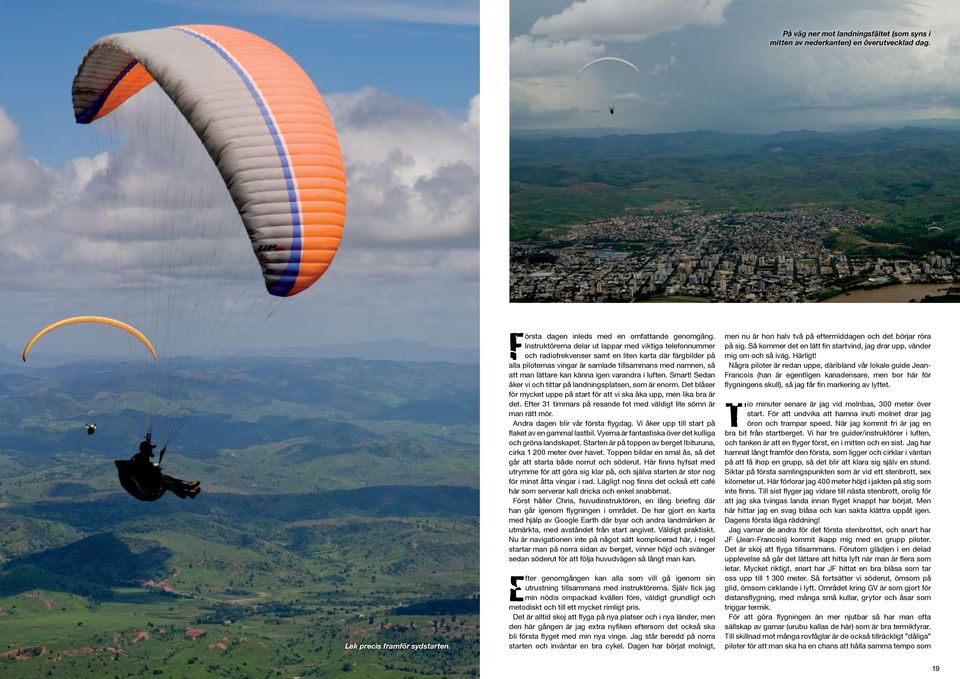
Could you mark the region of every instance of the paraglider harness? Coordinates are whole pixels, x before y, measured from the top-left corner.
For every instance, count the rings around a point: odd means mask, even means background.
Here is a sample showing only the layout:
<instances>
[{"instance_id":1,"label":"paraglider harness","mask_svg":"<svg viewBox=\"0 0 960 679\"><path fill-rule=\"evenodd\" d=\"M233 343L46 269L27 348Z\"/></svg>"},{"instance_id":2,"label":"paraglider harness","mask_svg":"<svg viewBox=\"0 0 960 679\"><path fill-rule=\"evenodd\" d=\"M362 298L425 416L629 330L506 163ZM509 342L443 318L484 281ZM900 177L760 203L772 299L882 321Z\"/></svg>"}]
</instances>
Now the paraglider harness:
<instances>
[{"instance_id":1,"label":"paraglider harness","mask_svg":"<svg viewBox=\"0 0 960 679\"><path fill-rule=\"evenodd\" d=\"M91 435L95 434L97 426L95 423L88 423L86 424L85 425L87 435Z\"/></svg>"},{"instance_id":2,"label":"paraglider harness","mask_svg":"<svg viewBox=\"0 0 960 679\"><path fill-rule=\"evenodd\" d=\"M132 458L128 460L115 460L121 486L129 493L141 501L154 501L163 496L166 490L161 483L161 470L160 466L167 447L162 448L157 464L153 464L150 459L153 455L152 449L157 446L151 442L152 433L148 432L143 442L141 442L139 452Z\"/></svg>"}]
</instances>

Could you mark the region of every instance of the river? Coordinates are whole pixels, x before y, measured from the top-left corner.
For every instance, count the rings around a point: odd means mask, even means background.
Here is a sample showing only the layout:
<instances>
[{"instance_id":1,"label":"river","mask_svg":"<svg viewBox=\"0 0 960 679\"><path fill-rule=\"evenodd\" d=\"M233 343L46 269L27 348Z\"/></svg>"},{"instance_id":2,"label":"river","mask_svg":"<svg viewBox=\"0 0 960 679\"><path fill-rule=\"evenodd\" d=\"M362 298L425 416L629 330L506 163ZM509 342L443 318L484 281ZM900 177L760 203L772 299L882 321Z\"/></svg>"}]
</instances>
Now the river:
<instances>
[{"instance_id":1,"label":"river","mask_svg":"<svg viewBox=\"0 0 960 679\"><path fill-rule=\"evenodd\" d=\"M874 303L897 302L908 302L921 299L929 295L937 296L945 294L952 287L956 287L956 284L898 284L872 289L859 289L824 300L825 303Z\"/></svg>"}]
</instances>

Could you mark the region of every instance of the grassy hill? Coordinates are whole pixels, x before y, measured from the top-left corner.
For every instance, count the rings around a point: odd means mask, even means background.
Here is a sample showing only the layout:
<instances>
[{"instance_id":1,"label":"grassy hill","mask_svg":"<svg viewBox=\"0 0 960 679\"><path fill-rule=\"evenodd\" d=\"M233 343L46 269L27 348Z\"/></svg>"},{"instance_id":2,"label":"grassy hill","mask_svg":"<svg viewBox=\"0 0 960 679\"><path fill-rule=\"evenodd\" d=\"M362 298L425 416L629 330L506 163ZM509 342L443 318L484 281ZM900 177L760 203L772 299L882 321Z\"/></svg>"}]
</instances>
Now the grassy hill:
<instances>
[{"instance_id":1,"label":"grassy hill","mask_svg":"<svg viewBox=\"0 0 960 679\"><path fill-rule=\"evenodd\" d=\"M167 391L159 396L143 389L150 377L127 365L93 360L49 368L0 366L0 654L0 674L5 677L123 677L142 676L211 677L342 676L346 670L365 677L472 676L479 670L479 615L478 370L476 365L327 359L247 358L220 364L183 363L172 370ZM131 455L157 402L168 414L154 419L154 430L174 433L164 467L170 474L203 480L204 492L193 502L168 495L153 503L140 503L118 489L112 459ZM399 644L396 651L361 651L344 647L355 641ZM95 436L87 436L81 425L93 412L99 425ZM186 418L175 413L184 403L190 406Z\"/></svg>"}]
</instances>

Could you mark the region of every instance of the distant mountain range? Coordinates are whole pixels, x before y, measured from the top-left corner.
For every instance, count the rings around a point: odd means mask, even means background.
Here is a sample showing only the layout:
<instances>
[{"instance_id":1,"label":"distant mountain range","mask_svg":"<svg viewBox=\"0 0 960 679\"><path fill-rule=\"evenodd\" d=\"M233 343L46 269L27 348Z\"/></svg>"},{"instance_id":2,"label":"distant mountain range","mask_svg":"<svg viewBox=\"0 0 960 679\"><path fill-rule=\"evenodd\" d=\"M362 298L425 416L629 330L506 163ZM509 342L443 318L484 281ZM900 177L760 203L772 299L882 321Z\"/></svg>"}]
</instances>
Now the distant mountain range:
<instances>
[{"instance_id":1,"label":"distant mountain range","mask_svg":"<svg viewBox=\"0 0 960 679\"><path fill-rule=\"evenodd\" d=\"M329 483L342 475L340 487L356 487L358 477L345 459L384 458L375 468L384 476L374 479L368 468L361 476L379 484L399 481L390 465L408 457L434 459L429 472L414 471L410 480L438 474L436 481L457 479L446 475L446 457L462 458L474 452L479 421L479 370L476 364L429 362L367 361L351 358L246 357L215 361L178 358L156 368L131 362L84 361L52 366L0 366L0 455L12 455L18 466L46 465L54 453L86 451L109 459L132 447L145 428L150 427L159 436L175 438L178 452L198 460L216 458L220 451L267 447L273 457L284 457L284 465L258 486L276 484L292 491L300 481L315 475ZM86 436L81 426L92 418L99 426L95 436ZM235 467L224 460L230 484L245 483L234 477ZM315 467L308 473L297 473L300 466ZM472 432L466 440L454 431ZM331 472L342 463L346 465L339 473Z\"/></svg>"},{"instance_id":2,"label":"distant mountain range","mask_svg":"<svg viewBox=\"0 0 960 679\"><path fill-rule=\"evenodd\" d=\"M655 133L624 130L613 134L608 126L599 128L541 129L511 129L511 137L519 139L540 139L552 137L586 137L635 135L650 136L671 134L682 135L694 133L698 131L686 131ZM888 121L885 126L889 129L897 129L907 127L920 127L941 129L950 128L960 129L960 119L948 118L931 118L927 119L914 119L898 121ZM862 122L839 125L833 129L815 132L819 134L859 132L877 129L877 122ZM778 133L748 132L727 132L715 131L716 134L751 136L761 136Z\"/></svg>"},{"instance_id":3,"label":"distant mountain range","mask_svg":"<svg viewBox=\"0 0 960 679\"><path fill-rule=\"evenodd\" d=\"M306 358L357 358L365 360L384 360L426 362L432 361L462 363L479 363L479 348L457 348L439 347L425 343L397 338L356 343L321 346L311 346L272 348L244 352L248 355L301 357Z\"/></svg>"},{"instance_id":4,"label":"distant mountain range","mask_svg":"<svg viewBox=\"0 0 960 679\"><path fill-rule=\"evenodd\" d=\"M511 145L511 165L515 166L528 159L542 159L553 155L568 156L573 150L586 153L592 157L620 157L640 153L682 153L701 152L719 154L734 152L749 152L760 149L767 150L773 145L791 142L832 142L844 148L864 149L877 142L901 145L918 143L924 146L946 140L955 143L960 130L958 126L882 128L836 132L826 132L804 129L765 134L730 133L707 130L672 133L638 134L605 134L600 136L557 134L547 135L535 139L519 137L513 139Z\"/></svg>"},{"instance_id":5,"label":"distant mountain range","mask_svg":"<svg viewBox=\"0 0 960 679\"><path fill-rule=\"evenodd\" d=\"M461 348L439 347L426 343L397 338L354 343L350 343L322 346L308 346L250 349L240 354L247 356L273 356L303 358L356 358L366 360L381 360L426 362L479 363L479 348ZM96 360L115 361L116 357L100 356L85 354L54 354L35 352L30 355L31 365L50 366L73 362ZM0 343L0 363L21 364L20 352Z\"/></svg>"},{"instance_id":6,"label":"distant mountain range","mask_svg":"<svg viewBox=\"0 0 960 679\"><path fill-rule=\"evenodd\" d=\"M19 353L0 343L0 363L14 363L22 361Z\"/></svg>"}]
</instances>

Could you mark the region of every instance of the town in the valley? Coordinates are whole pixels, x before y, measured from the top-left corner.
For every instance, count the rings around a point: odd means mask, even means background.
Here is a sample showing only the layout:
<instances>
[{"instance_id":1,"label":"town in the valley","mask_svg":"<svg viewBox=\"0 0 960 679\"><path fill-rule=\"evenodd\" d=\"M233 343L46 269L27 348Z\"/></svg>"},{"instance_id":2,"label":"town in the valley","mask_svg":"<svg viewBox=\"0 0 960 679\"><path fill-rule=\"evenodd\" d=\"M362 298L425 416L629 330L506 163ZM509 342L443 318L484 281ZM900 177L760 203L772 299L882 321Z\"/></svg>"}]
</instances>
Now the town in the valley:
<instances>
[{"instance_id":1,"label":"town in the valley","mask_svg":"<svg viewBox=\"0 0 960 679\"><path fill-rule=\"evenodd\" d=\"M868 223L871 217L859 211L827 208L808 208L783 211L627 215L568 227L562 235L549 240L515 241L511 244L510 279L511 300L519 302L625 302L659 301L788 302L818 301L854 290L876 288L899 284L941 284L948 290L960 274L958 260L933 248L923 256L907 257L846 254L836 245L842 234L849 234ZM917 237L934 243L936 233L921 225Z\"/></svg>"}]
</instances>

